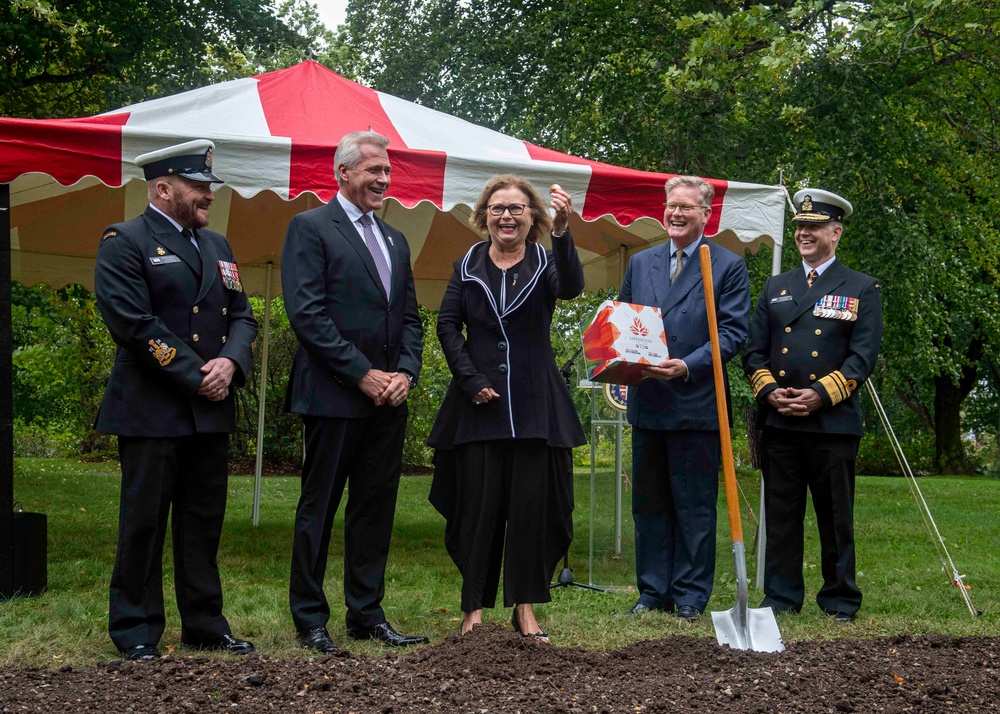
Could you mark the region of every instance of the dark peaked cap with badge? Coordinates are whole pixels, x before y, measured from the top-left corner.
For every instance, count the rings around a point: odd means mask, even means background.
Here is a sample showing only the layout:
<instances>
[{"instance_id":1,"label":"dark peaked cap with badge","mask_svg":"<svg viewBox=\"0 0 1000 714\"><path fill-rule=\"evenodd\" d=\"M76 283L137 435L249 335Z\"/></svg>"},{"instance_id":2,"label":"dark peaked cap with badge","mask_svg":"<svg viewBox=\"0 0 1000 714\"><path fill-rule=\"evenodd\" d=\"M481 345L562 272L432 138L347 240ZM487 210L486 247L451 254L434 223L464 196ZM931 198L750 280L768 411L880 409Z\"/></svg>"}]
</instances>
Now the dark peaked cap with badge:
<instances>
[{"instance_id":1,"label":"dark peaked cap with badge","mask_svg":"<svg viewBox=\"0 0 1000 714\"><path fill-rule=\"evenodd\" d=\"M792 199L797 211L792 220L798 222L822 223L832 221L839 222L853 214L853 208L850 202L838 195L822 189L806 188L797 192Z\"/></svg>"},{"instance_id":2,"label":"dark peaked cap with badge","mask_svg":"<svg viewBox=\"0 0 1000 714\"><path fill-rule=\"evenodd\" d=\"M144 177L147 181L170 175L179 175L190 180L217 183L225 182L211 171L215 145L211 140L198 139L139 155L135 160L135 164L144 170Z\"/></svg>"}]
</instances>

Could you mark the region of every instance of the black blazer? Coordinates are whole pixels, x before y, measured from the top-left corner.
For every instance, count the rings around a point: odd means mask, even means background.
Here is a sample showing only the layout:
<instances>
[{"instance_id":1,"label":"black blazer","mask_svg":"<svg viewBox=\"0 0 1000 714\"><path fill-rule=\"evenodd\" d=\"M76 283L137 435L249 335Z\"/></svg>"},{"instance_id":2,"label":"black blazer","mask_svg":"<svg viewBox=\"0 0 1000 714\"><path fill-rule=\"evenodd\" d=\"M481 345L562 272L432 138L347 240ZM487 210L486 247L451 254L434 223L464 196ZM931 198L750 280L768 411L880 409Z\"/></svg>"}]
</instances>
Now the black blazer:
<instances>
[{"instance_id":1,"label":"black blazer","mask_svg":"<svg viewBox=\"0 0 1000 714\"><path fill-rule=\"evenodd\" d=\"M522 268L523 286L508 298L506 307L495 304L486 270L489 242L476 243L461 260L457 260L439 312L437 333L453 377L428 440L430 447L447 450L457 444L487 440L522 438L544 439L550 447L574 447L586 441L567 387L557 368L550 340L551 321L557 299L570 299L579 295L584 285L583 269L569 232L563 237L552 237L552 252L535 243L528 243ZM492 387L501 397L476 406L471 398L485 387Z\"/></svg>"},{"instance_id":2,"label":"black blazer","mask_svg":"<svg viewBox=\"0 0 1000 714\"><path fill-rule=\"evenodd\" d=\"M336 197L329 204L296 215L289 224L282 254L281 270L285 309L299 342L286 393L286 408L293 413L326 417L357 418L369 415L375 408L374 402L358 388L357 383L372 368L393 372L400 371L417 378L421 367L422 333L407 242L403 234L376 218L380 230L387 239L392 273L391 296L387 298L371 254Z\"/></svg>"},{"instance_id":3,"label":"black blazer","mask_svg":"<svg viewBox=\"0 0 1000 714\"><path fill-rule=\"evenodd\" d=\"M232 432L235 426L235 388L245 384L258 327L242 287L226 286L222 273L235 264L230 246L224 236L202 228L197 231L200 253L167 219L150 207L140 217L106 228L96 257L95 286L98 306L118 349L95 426L99 432L136 437L176 437L197 433ZM228 398L215 403L196 393L205 375L199 370L207 361L220 356L232 359L237 365Z\"/></svg>"},{"instance_id":4,"label":"black blazer","mask_svg":"<svg viewBox=\"0 0 1000 714\"><path fill-rule=\"evenodd\" d=\"M862 435L862 423L857 390L871 374L879 351L883 329L880 285L873 277L844 267L838 259L809 287L802 267L769 278L763 287L752 318L743 366L761 410L762 425L792 430ZM823 407L806 417L784 417L767 403L767 395L779 387L814 388L822 399ZM816 304L828 298L857 298L856 320L845 319L829 310L820 315L813 315Z\"/></svg>"}]
</instances>

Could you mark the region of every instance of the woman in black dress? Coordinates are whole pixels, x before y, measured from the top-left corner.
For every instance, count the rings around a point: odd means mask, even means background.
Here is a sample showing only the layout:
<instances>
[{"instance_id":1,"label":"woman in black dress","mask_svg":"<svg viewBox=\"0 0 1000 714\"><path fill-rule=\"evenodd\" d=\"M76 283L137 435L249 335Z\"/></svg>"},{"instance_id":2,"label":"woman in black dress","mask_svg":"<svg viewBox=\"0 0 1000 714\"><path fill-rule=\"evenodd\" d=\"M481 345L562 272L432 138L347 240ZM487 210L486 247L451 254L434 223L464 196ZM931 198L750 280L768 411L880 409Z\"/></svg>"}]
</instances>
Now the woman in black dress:
<instances>
[{"instance_id":1,"label":"woman in black dress","mask_svg":"<svg viewBox=\"0 0 1000 714\"><path fill-rule=\"evenodd\" d=\"M431 503L446 517L445 543L462 575L463 635L482 620L482 608L494 606L503 563L504 607L514 606L511 622L522 635L548 642L535 618L532 604L550 601L549 584L556 566L572 540L573 483L571 449L586 442L567 387L559 373L550 341L550 325L557 300L577 297L584 287L583 269L568 229L572 198L556 184L550 188L552 218L537 191L522 177L506 175L490 178L476 204L469 222L487 236L456 263L439 312L437 333L453 377L428 441L435 450ZM552 250L545 250L538 241L551 229Z\"/></svg>"}]
</instances>

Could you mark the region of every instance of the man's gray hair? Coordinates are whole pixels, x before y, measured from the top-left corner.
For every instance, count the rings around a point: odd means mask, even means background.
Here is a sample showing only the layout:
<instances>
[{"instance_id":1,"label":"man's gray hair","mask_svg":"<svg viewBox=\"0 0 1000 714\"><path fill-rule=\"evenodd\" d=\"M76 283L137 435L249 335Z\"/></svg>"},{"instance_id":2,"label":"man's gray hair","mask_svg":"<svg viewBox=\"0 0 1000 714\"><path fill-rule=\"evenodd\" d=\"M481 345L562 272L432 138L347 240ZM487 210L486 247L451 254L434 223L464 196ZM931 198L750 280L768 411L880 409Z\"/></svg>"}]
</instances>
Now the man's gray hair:
<instances>
[{"instance_id":1,"label":"man's gray hair","mask_svg":"<svg viewBox=\"0 0 1000 714\"><path fill-rule=\"evenodd\" d=\"M358 131L344 135L338 144L335 154L333 163L334 171L338 184L342 183L338 167L343 165L350 169L356 168L360 162L362 157L361 146L370 145L383 149L387 148L390 142L389 138L373 131Z\"/></svg>"},{"instance_id":2,"label":"man's gray hair","mask_svg":"<svg viewBox=\"0 0 1000 714\"><path fill-rule=\"evenodd\" d=\"M669 196L670 191L675 188L681 186L697 187L701 193L702 205L706 207L711 207L715 192L714 188L710 183L699 177L695 176L675 176L666 182L665 187L665 194Z\"/></svg>"}]
</instances>

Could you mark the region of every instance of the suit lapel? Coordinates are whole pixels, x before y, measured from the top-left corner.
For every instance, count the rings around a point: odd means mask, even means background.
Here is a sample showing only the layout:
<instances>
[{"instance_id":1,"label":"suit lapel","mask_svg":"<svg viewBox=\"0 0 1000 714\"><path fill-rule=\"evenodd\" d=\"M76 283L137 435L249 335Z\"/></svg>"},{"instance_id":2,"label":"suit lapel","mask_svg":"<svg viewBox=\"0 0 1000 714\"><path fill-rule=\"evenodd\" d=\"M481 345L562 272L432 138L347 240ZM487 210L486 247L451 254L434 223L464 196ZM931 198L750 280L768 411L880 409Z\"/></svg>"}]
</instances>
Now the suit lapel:
<instances>
[{"instance_id":1,"label":"suit lapel","mask_svg":"<svg viewBox=\"0 0 1000 714\"><path fill-rule=\"evenodd\" d=\"M386 300L388 302L385 290L370 251L337 199L333 198L328 205L331 218L336 227L347 242L358 254L365 266L370 278ZM390 245L390 257L393 252ZM394 274L399 271L393 271Z\"/></svg>"},{"instance_id":2,"label":"suit lapel","mask_svg":"<svg viewBox=\"0 0 1000 714\"><path fill-rule=\"evenodd\" d=\"M655 251L649 267L649 280L653 290L654 300L653 305L663 305L667 297L668 291L670 287L669 282L669 249L670 243L668 242L661 246L653 249Z\"/></svg>"},{"instance_id":3,"label":"suit lapel","mask_svg":"<svg viewBox=\"0 0 1000 714\"><path fill-rule=\"evenodd\" d=\"M799 301L795 311L788 321L789 323L795 320L808 311L812 310L815 304L826 294L831 294L845 282L845 270L839 261L834 261L814 282L812 287L808 287L801 268L797 269L795 274L801 279L797 283L800 287L796 290L789 290Z\"/></svg>"},{"instance_id":4,"label":"suit lapel","mask_svg":"<svg viewBox=\"0 0 1000 714\"><path fill-rule=\"evenodd\" d=\"M210 240L201 240L199 236L198 245L200 250L201 268L201 283L196 302L200 302L208 292L212 284L220 275L219 271L218 258L214 247ZM197 237L197 231L195 231Z\"/></svg>"},{"instance_id":5,"label":"suit lapel","mask_svg":"<svg viewBox=\"0 0 1000 714\"><path fill-rule=\"evenodd\" d=\"M201 276L203 271L202 260L197 248L185 237L165 218L152 208L147 208L144 216L156 240L167 250L181 258L197 275Z\"/></svg>"},{"instance_id":6,"label":"suit lapel","mask_svg":"<svg viewBox=\"0 0 1000 714\"><path fill-rule=\"evenodd\" d=\"M664 315L685 298L696 287L702 283L702 279L698 255L701 243L686 261L672 286L669 282L669 262L665 257L664 262L666 270L662 271L666 279L667 288L665 300L662 304L662 311ZM712 264L714 265L716 255L712 254ZM669 253L669 242L667 250Z\"/></svg>"}]
</instances>

